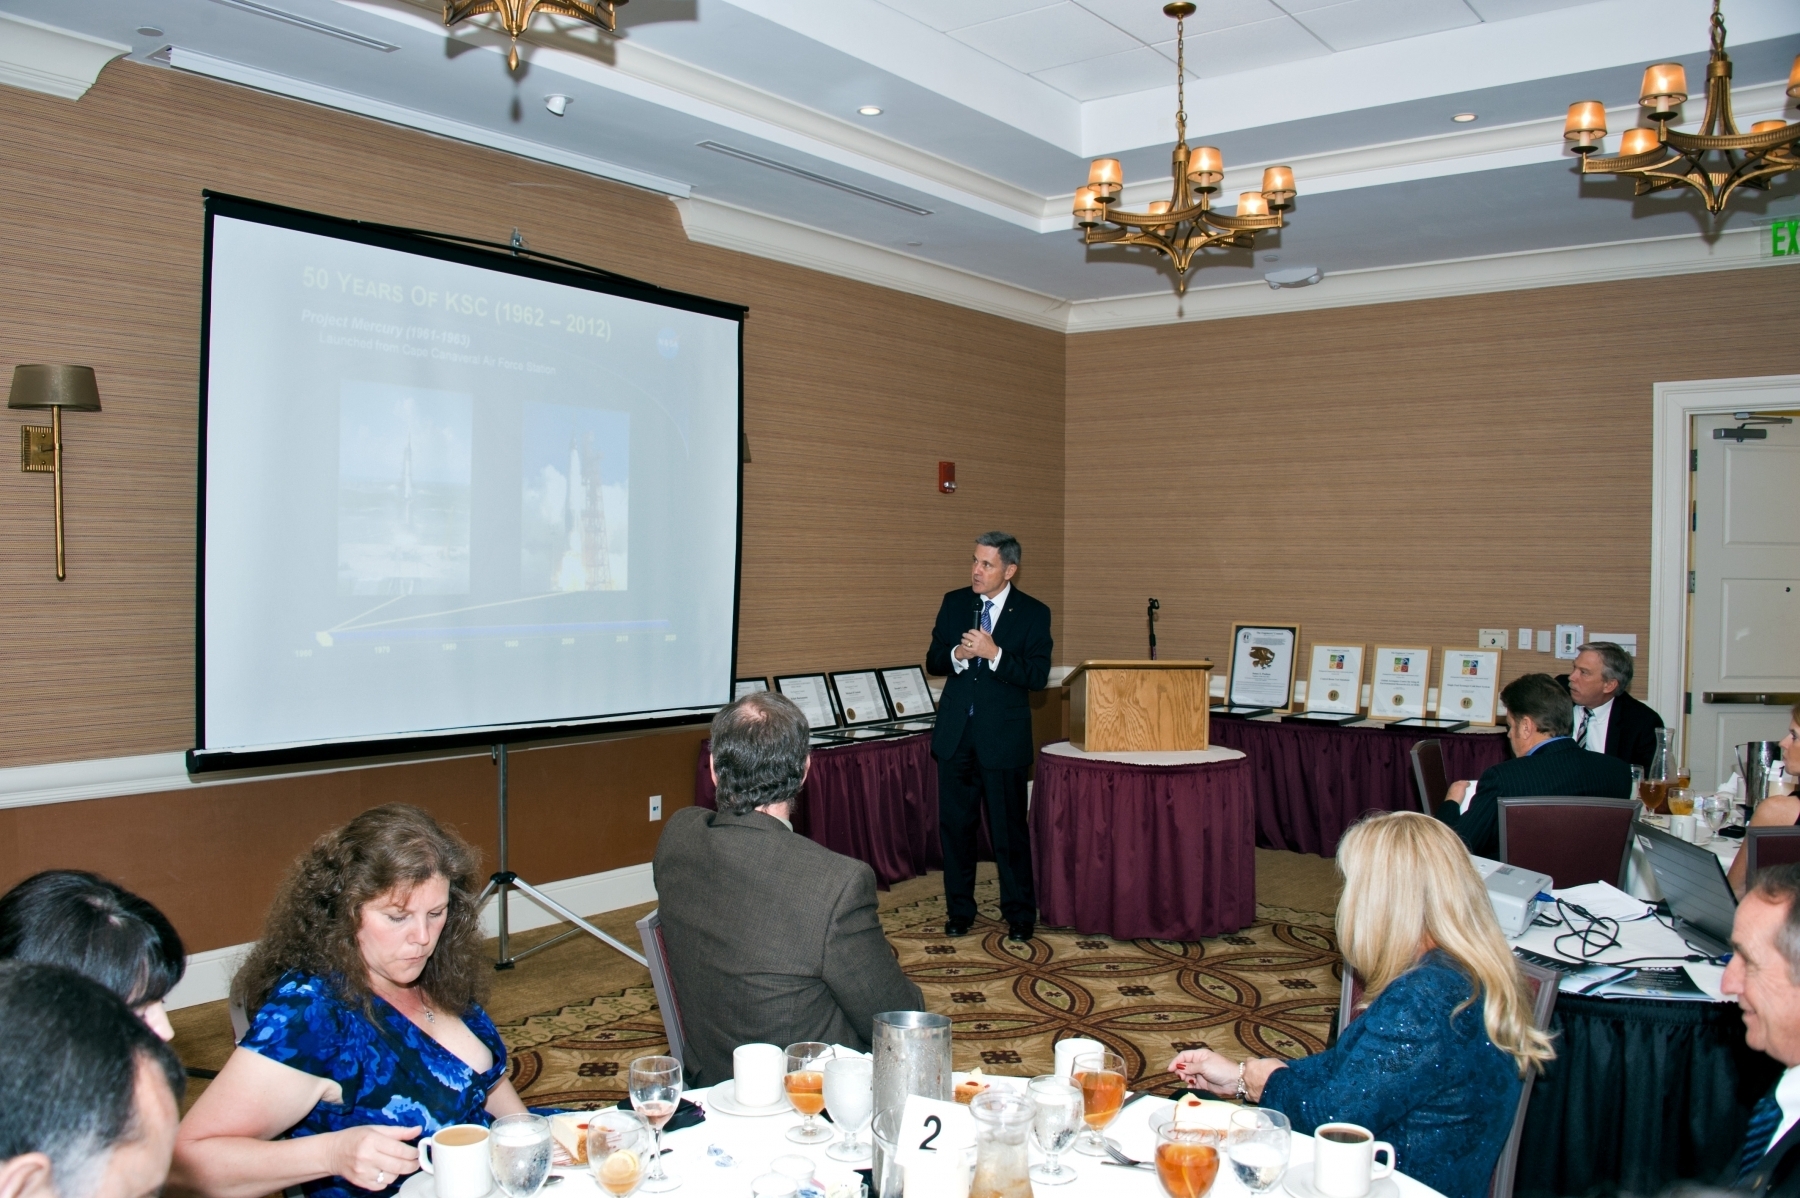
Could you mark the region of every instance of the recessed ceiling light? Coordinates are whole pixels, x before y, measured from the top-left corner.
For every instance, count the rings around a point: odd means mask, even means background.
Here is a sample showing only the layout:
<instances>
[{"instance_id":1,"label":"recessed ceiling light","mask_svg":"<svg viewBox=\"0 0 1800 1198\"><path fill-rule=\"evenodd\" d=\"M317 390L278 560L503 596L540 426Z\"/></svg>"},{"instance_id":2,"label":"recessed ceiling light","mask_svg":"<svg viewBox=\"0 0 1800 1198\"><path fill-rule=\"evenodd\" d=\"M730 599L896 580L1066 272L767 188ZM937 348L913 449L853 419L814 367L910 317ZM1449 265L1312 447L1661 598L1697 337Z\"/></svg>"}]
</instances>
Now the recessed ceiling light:
<instances>
[{"instance_id":1,"label":"recessed ceiling light","mask_svg":"<svg viewBox=\"0 0 1800 1198\"><path fill-rule=\"evenodd\" d=\"M161 37L164 31L158 27L146 25L137 28L136 33L141 36L153 38Z\"/></svg>"},{"instance_id":2,"label":"recessed ceiling light","mask_svg":"<svg viewBox=\"0 0 1800 1198\"><path fill-rule=\"evenodd\" d=\"M858 113L866 117L880 116L883 110L880 107L872 105L866 105L858 108Z\"/></svg>"},{"instance_id":3,"label":"recessed ceiling light","mask_svg":"<svg viewBox=\"0 0 1800 1198\"><path fill-rule=\"evenodd\" d=\"M1464 112L1453 115L1452 120L1457 123L1468 123L1477 120L1477 114L1470 112Z\"/></svg>"}]
</instances>

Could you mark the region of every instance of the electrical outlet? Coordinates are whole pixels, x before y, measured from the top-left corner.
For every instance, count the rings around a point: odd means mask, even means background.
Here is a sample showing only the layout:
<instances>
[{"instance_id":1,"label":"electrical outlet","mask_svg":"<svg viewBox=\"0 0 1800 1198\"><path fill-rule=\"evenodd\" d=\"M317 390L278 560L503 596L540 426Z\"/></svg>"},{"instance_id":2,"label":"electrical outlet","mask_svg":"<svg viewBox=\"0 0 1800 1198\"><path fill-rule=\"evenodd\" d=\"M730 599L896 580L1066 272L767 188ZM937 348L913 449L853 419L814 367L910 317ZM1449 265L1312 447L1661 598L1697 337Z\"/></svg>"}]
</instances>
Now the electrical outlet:
<instances>
[{"instance_id":1,"label":"electrical outlet","mask_svg":"<svg viewBox=\"0 0 1800 1198\"><path fill-rule=\"evenodd\" d=\"M1509 633L1505 628L1497 629L1485 628L1479 630L1477 643L1479 648L1486 649L1499 649L1503 650L1509 648Z\"/></svg>"},{"instance_id":2,"label":"electrical outlet","mask_svg":"<svg viewBox=\"0 0 1800 1198\"><path fill-rule=\"evenodd\" d=\"M649 820L653 822L661 820L663 815L663 803L661 795L651 795L649 799Z\"/></svg>"}]
</instances>

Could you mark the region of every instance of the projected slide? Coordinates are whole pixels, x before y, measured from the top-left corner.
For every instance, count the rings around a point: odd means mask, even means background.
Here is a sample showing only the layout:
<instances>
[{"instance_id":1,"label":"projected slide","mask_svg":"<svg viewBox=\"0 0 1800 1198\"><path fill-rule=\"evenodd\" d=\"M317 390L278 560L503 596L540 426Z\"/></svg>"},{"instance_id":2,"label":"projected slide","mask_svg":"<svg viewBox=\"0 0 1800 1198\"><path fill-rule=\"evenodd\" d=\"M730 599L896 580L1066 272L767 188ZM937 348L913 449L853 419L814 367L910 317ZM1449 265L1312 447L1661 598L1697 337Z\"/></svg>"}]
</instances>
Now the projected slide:
<instances>
[{"instance_id":1,"label":"projected slide","mask_svg":"<svg viewBox=\"0 0 1800 1198\"><path fill-rule=\"evenodd\" d=\"M622 284L599 290L574 273L217 198L211 199L206 357L200 768L338 744L361 752L394 741L703 712L731 699L738 545L739 309Z\"/></svg>"}]
</instances>

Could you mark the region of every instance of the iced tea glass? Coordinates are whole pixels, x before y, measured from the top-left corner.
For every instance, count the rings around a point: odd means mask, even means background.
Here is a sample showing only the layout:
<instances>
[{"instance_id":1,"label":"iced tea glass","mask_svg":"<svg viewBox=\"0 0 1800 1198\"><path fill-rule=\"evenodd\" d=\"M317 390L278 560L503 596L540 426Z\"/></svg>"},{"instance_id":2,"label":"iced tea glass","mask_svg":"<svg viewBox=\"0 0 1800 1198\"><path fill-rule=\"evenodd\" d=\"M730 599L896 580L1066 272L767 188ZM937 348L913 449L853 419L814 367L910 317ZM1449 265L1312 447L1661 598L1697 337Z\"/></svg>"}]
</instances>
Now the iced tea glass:
<instances>
[{"instance_id":1,"label":"iced tea glass","mask_svg":"<svg viewBox=\"0 0 1800 1198\"><path fill-rule=\"evenodd\" d=\"M836 1132L818 1122L817 1116L825 1108L824 1087L824 1065L836 1055L832 1045L818 1042L798 1042L787 1047L785 1087L790 1101L803 1118L802 1123L786 1132L787 1138L795 1143L814 1144L834 1139Z\"/></svg>"},{"instance_id":2,"label":"iced tea glass","mask_svg":"<svg viewBox=\"0 0 1800 1198\"><path fill-rule=\"evenodd\" d=\"M1122 1106L1126 1096L1126 1078L1124 1060L1119 1054L1109 1051L1079 1055L1073 1063L1070 1080L1081 1089L1083 1103L1083 1117L1087 1127L1076 1143L1076 1150L1084 1155L1105 1156L1104 1130L1113 1122Z\"/></svg>"},{"instance_id":3,"label":"iced tea glass","mask_svg":"<svg viewBox=\"0 0 1800 1198\"><path fill-rule=\"evenodd\" d=\"M1172 1120L1156 1130L1155 1164L1159 1181L1168 1198L1203 1198L1212 1188L1220 1169L1220 1144L1224 1134L1217 1128L1178 1128Z\"/></svg>"}]
</instances>

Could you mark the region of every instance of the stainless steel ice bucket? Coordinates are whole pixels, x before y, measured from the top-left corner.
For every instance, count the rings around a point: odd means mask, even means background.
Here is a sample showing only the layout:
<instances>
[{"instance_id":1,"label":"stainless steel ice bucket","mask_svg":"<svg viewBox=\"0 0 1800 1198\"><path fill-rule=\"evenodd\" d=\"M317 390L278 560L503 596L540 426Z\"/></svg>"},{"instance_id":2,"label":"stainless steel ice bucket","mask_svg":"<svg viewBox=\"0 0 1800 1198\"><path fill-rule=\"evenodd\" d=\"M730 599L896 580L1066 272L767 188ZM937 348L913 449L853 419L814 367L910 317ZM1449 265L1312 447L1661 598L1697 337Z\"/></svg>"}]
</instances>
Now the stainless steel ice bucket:
<instances>
[{"instance_id":1,"label":"stainless steel ice bucket","mask_svg":"<svg viewBox=\"0 0 1800 1198\"><path fill-rule=\"evenodd\" d=\"M1745 784L1745 802L1748 809L1753 812L1757 804L1768 795L1771 784L1780 780L1782 773L1780 741L1752 741L1736 746L1736 762L1738 771Z\"/></svg>"},{"instance_id":2,"label":"stainless steel ice bucket","mask_svg":"<svg viewBox=\"0 0 1800 1198\"><path fill-rule=\"evenodd\" d=\"M951 1053L951 1021L946 1016L920 1011L895 1011L875 1014L873 1025L873 1082L876 1118L884 1111L904 1107L907 1096L915 1094L948 1102L953 1096Z\"/></svg>"}]
</instances>

